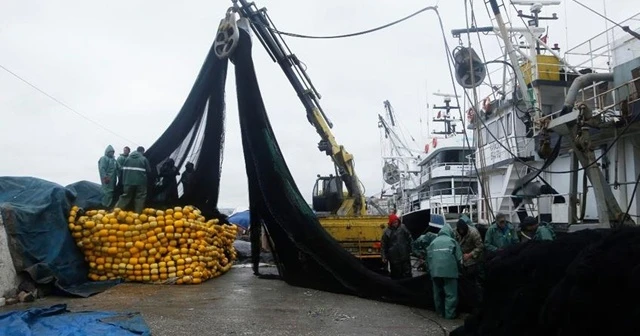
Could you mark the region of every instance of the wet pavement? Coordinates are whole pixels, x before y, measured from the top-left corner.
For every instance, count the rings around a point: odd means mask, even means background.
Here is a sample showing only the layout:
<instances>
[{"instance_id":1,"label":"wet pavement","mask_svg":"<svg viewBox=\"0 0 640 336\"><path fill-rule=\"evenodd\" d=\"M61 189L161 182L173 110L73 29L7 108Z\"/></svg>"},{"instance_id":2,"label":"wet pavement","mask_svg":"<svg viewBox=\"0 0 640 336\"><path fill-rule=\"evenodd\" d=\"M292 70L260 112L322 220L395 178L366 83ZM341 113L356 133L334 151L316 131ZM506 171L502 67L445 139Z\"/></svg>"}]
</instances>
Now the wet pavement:
<instances>
[{"instance_id":1,"label":"wet pavement","mask_svg":"<svg viewBox=\"0 0 640 336\"><path fill-rule=\"evenodd\" d=\"M444 335L462 323L461 320L446 321L430 311L374 301L351 296L335 294L291 286L280 280L257 279L249 268L233 268L230 272L216 279L210 280L200 285L182 286L131 284L121 284L107 291L89 298L72 298L48 297L33 303L1 307L0 312L66 303L70 311L95 310L134 311L141 312L153 335Z\"/></svg>"}]
</instances>

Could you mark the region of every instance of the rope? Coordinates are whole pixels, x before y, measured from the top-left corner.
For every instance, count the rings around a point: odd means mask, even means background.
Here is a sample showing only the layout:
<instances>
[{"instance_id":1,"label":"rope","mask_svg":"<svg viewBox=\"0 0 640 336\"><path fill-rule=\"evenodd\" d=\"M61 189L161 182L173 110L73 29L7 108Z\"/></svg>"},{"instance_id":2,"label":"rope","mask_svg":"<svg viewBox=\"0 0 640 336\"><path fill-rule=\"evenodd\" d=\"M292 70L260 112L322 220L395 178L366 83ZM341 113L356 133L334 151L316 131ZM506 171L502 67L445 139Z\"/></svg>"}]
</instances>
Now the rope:
<instances>
[{"instance_id":1,"label":"rope","mask_svg":"<svg viewBox=\"0 0 640 336\"><path fill-rule=\"evenodd\" d=\"M457 88L452 68L454 62L452 54L451 54L448 42L446 38L446 34L440 13L435 9L439 24L443 41L445 46L450 78L454 92L455 97L457 106L461 106L459 97L458 96ZM459 116L464 129L466 129L466 121L464 114L462 110L458 109ZM464 137L467 147L473 148L470 143L467 132L464 132ZM474 159L473 164L474 170L477 176L481 176ZM493 218L493 210L489 201L486 204L490 214ZM487 189L481 188L483 198L488 199ZM468 93L464 92L468 97Z\"/></svg>"},{"instance_id":2,"label":"rope","mask_svg":"<svg viewBox=\"0 0 640 336\"><path fill-rule=\"evenodd\" d=\"M431 10L437 11L437 6L428 6L402 18L378 27L373 28L362 31L352 33L336 35L331 35L317 36L300 34L281 31L268 27L269 29L282 35L298 38L313 39L333 39L346 38L364 35L378 31L395 25L405 21L426 11Z\"/></svg>"},{"instance_id":3,"label":"rope","mask_svg":"<svg viewBox=\"0 0 640 336\"><path fill-rule=\"evenodd\" d=\"M629 215L630 210L634 201L635 195L636 197L636 193L639 183L640 185L640 175L638 175L638 177L635 183L635 185L632 194L631 199L628 205L624 216L622 219L624 221ZM637 217L639 216L635 216L633 217Z\"/></svg>"},{"instance_id":4,"label":"rope","mask_svg":"<svg viewBox=\"0 0 640 336\"><path fill-rule=\"evenodd\" d=\"M31 87L52 100L62 106L86 120L90 122L115 136L130 143L138 143L126 138L111 130L106 127L74 109L63 102L59 100L25 79L21 77L4 66L0 64L0 68Z\"/></svg>"}]
</instances>

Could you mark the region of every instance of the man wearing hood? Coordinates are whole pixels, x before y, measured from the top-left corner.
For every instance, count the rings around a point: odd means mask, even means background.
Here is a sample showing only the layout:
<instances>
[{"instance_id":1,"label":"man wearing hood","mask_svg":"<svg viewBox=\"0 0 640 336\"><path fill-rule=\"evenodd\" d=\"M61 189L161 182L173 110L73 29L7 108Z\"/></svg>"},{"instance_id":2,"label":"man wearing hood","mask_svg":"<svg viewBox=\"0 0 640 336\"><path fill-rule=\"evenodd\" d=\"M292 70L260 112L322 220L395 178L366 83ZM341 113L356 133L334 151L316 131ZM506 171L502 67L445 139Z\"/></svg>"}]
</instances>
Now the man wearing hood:
<instances>
[{"instance_id":1,"label":"man wearing hood","mask_svg":"<svg viewBox=\"0 0 640 336\"><path fill-rule=\"evenodd\" d=\"M555 233L545 225L539 225L535 217L528 216L522 221L520 225L521 229L521 241L524 242L531 240L555 240Z\"/></svg>"},{"instance_id":2,"label":"man wearing hood","mask_svg":"<svg viewBox=\"0 0 640 336\"><path fill-rule=\"evenodd\" d=\"M401 224L397 215L390 214L388 226L383 233L381 241L381 248L382 260L385 265L388 261L390 268L390 275L392 279L412 278L412 274L410 257L412 248L412 238L410 233L406 227Z\"/></svg>"},{"instance_id":3,"label":"man wearing hood","mask_svg":"<svg viewBox=\"0 0 640 336\"><path fill-rule=\"evenodd\" d=\"M495 222L490 226L485 234L485 238L484 242L486 251L494 252L519 243L519 239L515 229L511 223L506 220L506 215L497 213Z\"/></svg>"},{"instance_id":4,"label":"man wearing hood","mask_svg":"<svg viewBox=\"0 0 640 336\"><path fill-rule=\"evenodd\" d=\"M145 147L139 146L135 152L131 153L127 159L125 160L122 168L123 174L124 193L120 197L116 205L117 208L123 209L128 206L133 199L134 205L134 211L137 213L141 213L144 208L147 195L147 186L148 182L147 175L151 170L149 163L143 155Z\"/></svg>"},{"instance_id":5,"label":"man wearing hood","mask_svg":"<svg viewBox=\"0 0 640 336\"><path fill-rule=\"evenodd\" d=\"M475 227L469 226L465 219L460 218L456 225L455 237L459 244L460 244L463 255L463 266L466 268L472 268L478 263L484 249L484 245L480 233Z\"/></svg>"},{"instance_id":6,"label":"man wearing hood","mask_svg":"<svg viewBox=\"0 0 640 336\"><path fill-rule=\"evenodd\" d=\"M427 253L429 272L431 276L435 309L437 313L447 319L453 319L457 316L456 312L458 301L458 286L459 268L462 262L462 254L461 247L455 239L453 231L449 225L445 224L433 242L429 245Z\"/></svg>"},{"instance_id":7,"label":"man wearing hood","mask_svg":"<svg viewBox=\"0 0 640 336\"><path fill-rule=\"evenodd\" d=\"M102 203L103 207L108 208L113 204L117 175L117 163L114 157L115 150L110 144L105 150L104 155L99 160L98 164L99 172L103 193L103 198Z\"/></svg>"}]
</instances>

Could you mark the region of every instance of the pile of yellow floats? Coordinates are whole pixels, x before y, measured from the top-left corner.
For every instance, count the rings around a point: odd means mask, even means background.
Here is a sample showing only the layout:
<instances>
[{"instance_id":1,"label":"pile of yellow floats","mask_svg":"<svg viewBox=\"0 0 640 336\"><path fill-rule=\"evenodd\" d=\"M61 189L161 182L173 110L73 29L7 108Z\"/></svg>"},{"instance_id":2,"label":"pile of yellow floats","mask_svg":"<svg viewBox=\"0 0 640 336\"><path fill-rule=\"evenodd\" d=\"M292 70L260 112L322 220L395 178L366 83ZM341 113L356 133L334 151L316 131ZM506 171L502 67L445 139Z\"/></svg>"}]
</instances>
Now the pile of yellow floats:
<instances>
[{"instance_id":1,"label":"pile of yellow floats","mask_svg":"<svg viewBox=\"0 0 640 336\"><path fill-rule=\"evenodd\" d=\"M237 233L237 227L233 225L219 225L217 219L207 221L198 210L191 206L179 207L165 210L145 209L142 214L115 209L112 213L101 210L91 210L81 215L75 206L71 209L68 221L72 235L83 252L90 267L88 277L94 281L99 281L120 278L130 281L153 283L198 284L227 272L231 267L237 255L233 246Z\"/></svg>"}]
</instances>

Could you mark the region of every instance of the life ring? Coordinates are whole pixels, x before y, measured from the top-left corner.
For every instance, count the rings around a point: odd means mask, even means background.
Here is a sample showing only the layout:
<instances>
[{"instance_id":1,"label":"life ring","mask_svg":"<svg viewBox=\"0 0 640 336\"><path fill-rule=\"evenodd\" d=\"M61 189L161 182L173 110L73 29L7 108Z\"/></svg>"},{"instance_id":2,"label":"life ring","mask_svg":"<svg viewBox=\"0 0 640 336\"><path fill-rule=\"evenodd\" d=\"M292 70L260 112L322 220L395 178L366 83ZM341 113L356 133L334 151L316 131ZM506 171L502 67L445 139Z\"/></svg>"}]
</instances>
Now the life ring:
<instances>
[{"instance_id":1,"label":"life ring","mask_svg":"<svg viewBox=\"0 0 640 336\"><path fill-rule=\"evenodd\" d=\"M429 151L429 144L425 144L424 151L426 153L430 152Z\"/></svg>"},{"instance_id":2,"label":"life ring","mask_svg":"<svg viewBox=\"0 0 640 336\"><path fill-rule=\"evenodd\" d=\"M432 143L433 148L435 149L437 145L437 138L433 138Z\"/></svg>"}]
</instances>

